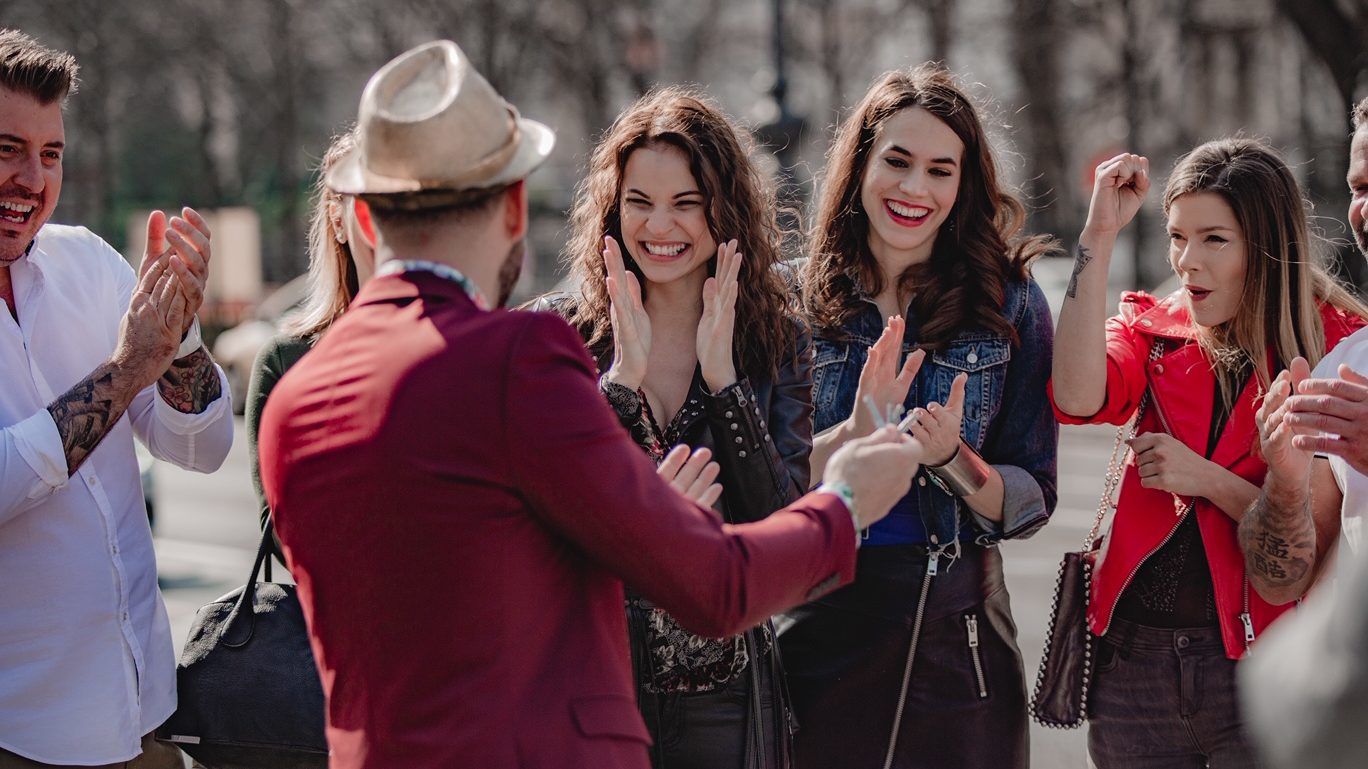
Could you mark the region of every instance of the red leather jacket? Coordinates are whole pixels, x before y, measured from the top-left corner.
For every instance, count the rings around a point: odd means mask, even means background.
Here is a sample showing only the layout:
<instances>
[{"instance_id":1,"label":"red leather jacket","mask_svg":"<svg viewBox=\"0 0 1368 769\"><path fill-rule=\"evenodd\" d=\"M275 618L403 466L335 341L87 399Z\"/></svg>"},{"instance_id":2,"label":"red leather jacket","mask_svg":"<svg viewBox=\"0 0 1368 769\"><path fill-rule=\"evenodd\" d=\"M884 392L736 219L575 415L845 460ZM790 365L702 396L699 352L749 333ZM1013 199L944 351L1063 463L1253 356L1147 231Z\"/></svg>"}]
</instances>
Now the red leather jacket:
<instances>
[{"instance_id":1,"label":"red leather jacket","mask_svg":"<svg viewBox=\"0 0 1368 769\"><path fill-rule=\"evenodd\" d=\"M1132 417L1148 385L1153 397L1141 418L1138 433L1163 432L1161 413L1174 437L1202 456L1207 448L1216 380L1193 335L1192 324L1185 303L1175 294L1161 300L1144 293L1128 292L1122 295L1119 314L1107 321L1107 374L1105 403L1093 417L1077 418L1054 409L1061 424L1109 423L1122 425ZM1116 514L1093 574L1088 612L1090 628L1095 635L1106 634L1118 599L1145 560L1165 543L1183 520L1177 513L1192 504L1213 578L1216 607L1227 657L1237 660L1248 649L1248 640L1290 607L1270 605L1248 586L1236 533L1238 524L1205 498L1181 499L1168 492L1142 487L1132 456L1125 465ZM1210 459L1255 485L1261 485L1267 468L1259 454L1254 414L1262 392L1256 377L1241 392ZM1321 308L1327 351L1365 322L1324 304ZM1155 337L1166 340L1166 352L1155 362L1148 361Z\"/></svg>"}]
</instances>

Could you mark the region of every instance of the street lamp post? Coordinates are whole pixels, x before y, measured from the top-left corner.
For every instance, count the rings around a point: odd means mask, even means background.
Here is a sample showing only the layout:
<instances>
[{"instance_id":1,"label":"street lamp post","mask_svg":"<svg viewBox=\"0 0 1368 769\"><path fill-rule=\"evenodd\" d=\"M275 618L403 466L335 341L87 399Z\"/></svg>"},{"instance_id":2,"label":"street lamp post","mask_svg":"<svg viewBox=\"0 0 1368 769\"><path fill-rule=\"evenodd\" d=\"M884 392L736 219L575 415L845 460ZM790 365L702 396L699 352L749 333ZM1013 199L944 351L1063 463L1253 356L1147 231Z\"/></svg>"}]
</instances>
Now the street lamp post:
<instances>
[{"instance_id":1,"label":"street lamp post","mask_svg":"<svg viewBox=\"0 0 1368 769\"><path fill-rule=\"evenodd\" d=\"M784 0L772 0L772 46L774 66L774 75L770 93L770 102L766 107L770 118L754 131L760 142L774 153L778 167L777 182L781 225L793 230L803 195L795 173L802 135L806 125L805 120L791 111L787 101L787 81L784 42Z\"/></svg>"}]
</instances>

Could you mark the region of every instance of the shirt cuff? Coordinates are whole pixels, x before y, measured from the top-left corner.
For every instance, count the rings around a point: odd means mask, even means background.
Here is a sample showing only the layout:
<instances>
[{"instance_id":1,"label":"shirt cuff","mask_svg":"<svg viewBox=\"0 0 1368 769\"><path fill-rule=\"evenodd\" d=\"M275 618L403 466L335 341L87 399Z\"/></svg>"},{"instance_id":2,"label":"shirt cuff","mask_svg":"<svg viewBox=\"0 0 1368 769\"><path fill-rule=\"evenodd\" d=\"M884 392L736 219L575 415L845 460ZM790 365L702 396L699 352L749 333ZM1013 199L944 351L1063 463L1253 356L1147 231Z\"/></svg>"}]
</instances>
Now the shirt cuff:
<instances>
[{"instance_id":1,"label":"shirt cuff","mask_svg":"<svg viewBox=\"0 0 1368 769\"><path fill-rule=\"evenodd\" d=\"M69 475L63 442L51 413L45 408L10 428L15 446L20 455L51 493L65 486L69 479Z\"/></svg>"},{"instance_id":2,"label":"shirt cuff","mask_svg":"<svg viewBox=\"0 0 1368 769\"><path fill-rule=\"evenodd\" d=\"M200 413L185 413L180 411L164 399L157 384L151 386L156 392L154 399L154 414L159 423L178 435L195 435L222 417L223 411L231 409L231 393L226 375L219 365L214 363L214 369L220 381L221 394Z\"/></svg>"}]
</instances>

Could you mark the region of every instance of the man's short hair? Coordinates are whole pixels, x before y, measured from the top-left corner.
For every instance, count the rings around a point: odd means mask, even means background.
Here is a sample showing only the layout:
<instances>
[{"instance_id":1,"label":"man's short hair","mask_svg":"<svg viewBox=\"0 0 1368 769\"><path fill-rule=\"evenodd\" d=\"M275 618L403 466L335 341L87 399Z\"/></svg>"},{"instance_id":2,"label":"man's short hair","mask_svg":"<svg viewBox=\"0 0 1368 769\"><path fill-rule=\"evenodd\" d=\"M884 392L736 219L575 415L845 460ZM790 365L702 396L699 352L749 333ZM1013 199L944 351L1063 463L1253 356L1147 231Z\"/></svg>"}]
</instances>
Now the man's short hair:
<instances>
[{"instance_id":1,"label":"man's short hair","mask_svg":"<svg viewBox=\"0 0 1368 769\"><path fill-rule=\"evenodd\" d=\"M408 227L452 223L471 219L492 209L494 205L512 184L487 188L455 191L437 190L403 194L383 195L362 195L381 227Z\"/></svg>"},{"instance_id":2,"label":"man's short hair","mask_svg":"<svg viewBox=\"0 0 1368 769\"><path fill-rule=\"evenodd\" d=\"M78 65L71 54L45 47L32 38L15 29L0 29L0 86L31 96L40 103L45 105L60 101L76 91Z\"/></svg>"},{"instance_id":3,"label":"man's short hair","mask_svg":"<svg viewBox=\"0 0 1368 769\"><path fill-rule=\"evenodd\" d=\"M1355 131L1359 130L1368 124L1368 97L1365 97L1356 104L1352 112L1352 124Z\"/></svg>"}]
</instances>

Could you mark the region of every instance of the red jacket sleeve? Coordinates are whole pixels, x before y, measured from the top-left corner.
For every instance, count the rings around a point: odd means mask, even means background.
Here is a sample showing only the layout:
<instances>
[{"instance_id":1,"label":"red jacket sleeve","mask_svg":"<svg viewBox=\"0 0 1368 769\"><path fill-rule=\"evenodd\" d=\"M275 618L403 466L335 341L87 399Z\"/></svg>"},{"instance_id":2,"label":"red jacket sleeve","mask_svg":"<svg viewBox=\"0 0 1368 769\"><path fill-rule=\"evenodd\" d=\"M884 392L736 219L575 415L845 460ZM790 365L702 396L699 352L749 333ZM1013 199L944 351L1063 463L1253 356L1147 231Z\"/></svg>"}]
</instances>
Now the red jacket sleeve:
<instances>
[{"instance_id":1,"label":"red jacket sleeve","mask_svg":"<svg viewBox=\"0 0 1368 769\"><path fill-rule=\"evenodd\" d=\"M657 477L653 464L630 439L600 395L590 361L578 335L562 319L546 313L528 313L508 350L503 418L507 440L527 443L504 448L515 465L513 477L535 515L585 552L590 558L678 618L684 626L703 635L722 637L754 625L773 614L816 597L854 578L855 530L842 502L828 494L810 494L759 522L728 527L713 513L689 502Z\"/></svg>"},{"instance_id":2,"label":"red jacket sleeve","mask_svg":"<svg viewBox=\"0 0 1368 769\"><path fill-rule=\"evenodd\" d=\"M1139 314L1157 305L1157 299L1143 292L1126 292L1122 295L1118 314L1106 320L1107 368L1104 403L1098 412L1088 417L1078 417L1062 412L1055 402L1052 379L1048 387L1048 393L1058 421L1062 424L1084 424L1107 423L1122 425L1134 414L1146 389L1147 381L1146 364L1153 338L1134 329L1134 320Z\"/></svg>"}]
</instances>

